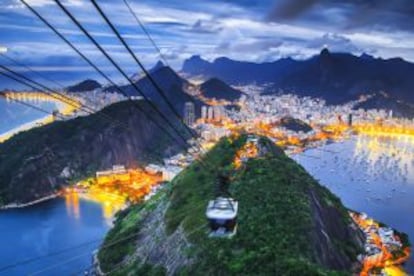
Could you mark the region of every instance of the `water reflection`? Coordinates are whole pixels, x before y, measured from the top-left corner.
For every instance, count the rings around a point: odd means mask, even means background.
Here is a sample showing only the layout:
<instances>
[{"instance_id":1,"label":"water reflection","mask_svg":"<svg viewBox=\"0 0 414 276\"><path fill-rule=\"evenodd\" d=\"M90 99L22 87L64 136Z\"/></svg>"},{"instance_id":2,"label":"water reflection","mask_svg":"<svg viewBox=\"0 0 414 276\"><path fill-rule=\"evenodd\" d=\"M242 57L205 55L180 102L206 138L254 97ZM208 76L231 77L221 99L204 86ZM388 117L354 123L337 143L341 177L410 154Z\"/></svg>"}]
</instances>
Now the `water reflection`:
<instances>
[{"instance_id":1,"label":"water reflection","mask_svg":"<svg viewBox=\"0 0 414 276\"><path fill-rule=\"evenodd\" d=\"M65 201L66 211L68 216L71 217L75 217L73 218L79 219L80 215L79 206L79 195L76 193L67 193L64 195Z\"/></svg>"},{"instance_id":2,"label":"water reflection","mask_svg":"<svg viewBox=\"0 0 414 276\"><path fill-rule=\"evenodd\" d=\"M388 181L400 181L406 183L414 180L413 170L408 169L414 165L414 138L410 136L401 136L397 138L389 136L375 136L361 135L357 137L353 158L353 162L367 168L367 174L371 176L375 180L381 177Z\"/></svg>"},{"instance_id":3,"label":"water reflection","mask_svg":"<svg viewBox=\"0 0 414 276\"><path fill-rule=\"evenodd\" d=\"M68 216L77 219L81 218L81 213L79 207L80 200L86 200L91 202L98 203L102 211L102 215L105 219L108 225L112 225L112 220L114 216L117 212L125 207L126 202L125 198L119 195L94 189L91 189L87 192L81 192L74 190L68 190L63 195L65 201L66 211Z\"/></svg>"},{"instance_id":4,"label":"water reflection","mask_svg":"<svg viewBox=\"0 0 414 276\"><path fill-rule=\"evenodd\" d=\"M414 242L414 222L411 218L414 211L414 205L412 199L414 195L414 136L364 135L356 136L343 142L330 144L319 148L307 150L304 154L297 154L292 157L303 166L306 170L334 193L340 197L345 206L354 210L367 213L370 217L387 224L397 230L408 234L411 242ZM406 268L410 273L414 273L414 259L412 255L410 260L406 263Z\"/></svg>"}]
</instances>

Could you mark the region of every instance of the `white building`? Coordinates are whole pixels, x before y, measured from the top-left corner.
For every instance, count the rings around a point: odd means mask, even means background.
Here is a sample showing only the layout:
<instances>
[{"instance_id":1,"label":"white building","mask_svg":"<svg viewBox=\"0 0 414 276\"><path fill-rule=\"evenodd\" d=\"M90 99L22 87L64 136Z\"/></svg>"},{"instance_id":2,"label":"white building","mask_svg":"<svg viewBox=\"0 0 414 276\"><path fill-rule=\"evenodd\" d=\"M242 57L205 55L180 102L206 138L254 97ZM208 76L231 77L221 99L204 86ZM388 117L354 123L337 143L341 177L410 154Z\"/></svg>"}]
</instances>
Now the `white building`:
<instances>
[{"instance_id":1,"label":"white building","mask_svg":"<svg viewBox=\"0 0 414 276\"><path fill-rule=\"evenodd\" d=\"M164 181L170 181L183 170L183 168L176 166L168 166L164 168L163 167L162 173L162 177Z\"/></svg>"}]
</instances>

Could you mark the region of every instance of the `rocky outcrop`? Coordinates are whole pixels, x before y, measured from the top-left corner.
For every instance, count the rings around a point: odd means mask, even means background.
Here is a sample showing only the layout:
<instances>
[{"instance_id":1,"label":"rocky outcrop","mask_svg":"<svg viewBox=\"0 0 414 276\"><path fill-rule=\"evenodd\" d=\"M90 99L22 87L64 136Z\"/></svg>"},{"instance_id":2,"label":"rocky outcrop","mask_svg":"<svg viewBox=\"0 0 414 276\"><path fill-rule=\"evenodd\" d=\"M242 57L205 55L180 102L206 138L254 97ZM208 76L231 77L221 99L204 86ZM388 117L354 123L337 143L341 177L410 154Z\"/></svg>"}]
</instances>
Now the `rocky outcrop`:
<instances>
[{"instance_id":1,"label":"rocky outcrop","mask_svg":"<svg viewBox=\"0 0 414 276\"><path fill-rule=\"evenodd\" d=\"M144 225L140 230L138 239L136 243L136 249L135 256L143 263L155 264L164 267L168 275L173 275L181 268L191 264L193 260L186 254L191 246L191 245L187 238L183 227L178 227L175 232L167 236L166 227L164 220L164 216L167 209L167 203L163 202L150 214L144 219L143 224Z\"/></svg>"},{"instance_id":2,"label":"rocky outcrop","mask_svg":"<svg viewBox=\"0 0 414 276\"><path fill-rule=\"evenodd\" d=\"M316 260L319 263L331 269L344 270L351 270L355 271L358 267L355 262L355 256L362 253L358 248L363 248L364 242L364 235L352 221L340 219L348 214L342 214L334 205L330 205L325 202L321 202L322 200L315 190L310 190L309 195L314 225L313 231L311 233L312 239L312 247L315 252ZM339 246L338 247L338 242L345 243Z\"/></svg>"}]
</instances>

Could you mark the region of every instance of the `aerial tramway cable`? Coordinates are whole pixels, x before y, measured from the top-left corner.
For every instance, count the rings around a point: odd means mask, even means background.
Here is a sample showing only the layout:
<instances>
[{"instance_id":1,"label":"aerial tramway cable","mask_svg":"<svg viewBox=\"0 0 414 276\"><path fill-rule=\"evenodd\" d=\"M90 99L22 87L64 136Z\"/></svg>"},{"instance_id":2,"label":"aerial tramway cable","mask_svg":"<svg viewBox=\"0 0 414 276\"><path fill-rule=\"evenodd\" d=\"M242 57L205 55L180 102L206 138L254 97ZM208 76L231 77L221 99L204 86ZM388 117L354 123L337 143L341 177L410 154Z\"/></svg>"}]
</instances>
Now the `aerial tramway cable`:
<instances>
[{"instance_id":1,"label":"aerial tramway cable","mask_svg":"<svg viewBox=\"0 0 414 276\"><path fill-rule=\"evenodd\" d=\"M54 27L41 15L24 0L20 0L24 5L60 38L65 42L80 56L102 76L114 86L117 91L128 98L131 102L133 100L121 89L101 70L91 61L83 54L67 39ZM101 51L111 62L118 70L132 85L137 90L136 86L121 69L98 44L94 45L103 50L103 52ZM176 137L172 136L169 132L165 131L170 138L176 141L180 146L184 148L184 145L188 143L186 139L182 137L181 133L174 127L171 128L177 133L179 138L181 138L183 142L178 141ZM135 103L135 107L146 116L146 118L154 123L158 127L163 130L164 128L158 121L153 119L154 118L146 113L139 105ZM160 111L149 101L151 107L157 111L160 115ZM210 169L204 164L202 160L199 160L201 165L206 169ZM87 36L92 39L96 42L85 29L85 35L88 34ZM161 113L162 114L161 119L166 120L165 116ZM193 146L189 145L190 149ZM171 123L167 120L170 125Z\"/></svg>"},{"instance_id":2,"label":"aerial tramway cable","mask_svg":"<svg viewBox=\"0 0 414 276\"><path fill-rule=\"evenodd\" d=\"M170 121L147 96L143 92L131 79L125 72L102 47L90 34L83 26L73 15L60 1L56 0L55 1L60 8L82 32L111 63L117 70L132 86L144 99L165 121L176 133L180 137L182 138L185 143L187 142L185 137L181 133ZM195 137L193 133L191 133L193 137ZM202 151L202 148L197 149ZM20 0L23 1L25 0Z\"/></svg>"},{"instance_id":3,"label":"aerial tramway cable","mask_svg":"<svg viewBox=\"0 0 414 276\"><path fill-rule=\"evenodd\" d=\"M136 55L131 49L128 44L121 35L117 29L112 23L110 19L108 18L100 7L95 0L91 0L93 5L113 32L121 42L133 59L138 65L140 67L155 89L162 98L172 112L178 119L182 124L189 134L195 138L197 138L194 134L192 129L185 123L183 118L175 108L171 102L168 98L163 90L145 68L142 63ZM200 144L198 144L200 150L204 151L203 150ZM59 0L54 1L59 2Z\"/></svg>"},{"instance_id":4,"label":"aerial tramway cable","mask_svg":"<svg viewBox=\"0 0 414 276\"><path fill-rule=\"evenodd\" d=\"M78 108L87 113L91 115L92 114L96 113L98 111L83 104L80 104L79 106L75 104L73 99L71 99L65 95L54 90L44 85L25 76L3 65L0 65L0 68L26 81L30 82L39 87L41 87L38 92L47 95L68 105L72 107L77 109ZM101 112L100 115L101 116L108 120L115 122L116 124L123 125L124 127L128 127L121 122L117 121L116 121L111 117L104 112Z\"/></svg>"},{"instance_id":5,"label":"aerial tramway cable","mask_svg":"<svg viewBox=\"0 0 414 276\"><path fill-rule=\"evenodd\" d=\"M141 21L136 13L132 8L130 4L129 4L127 0L123 0L129 11L143 31L147 37L150 41L153 46L158 52L160 57L164 63L168 66L169 66L169 64L166 58L163 54L161 50L155 42L151 35L145 26Z\"/></svg>"}]
</instances>

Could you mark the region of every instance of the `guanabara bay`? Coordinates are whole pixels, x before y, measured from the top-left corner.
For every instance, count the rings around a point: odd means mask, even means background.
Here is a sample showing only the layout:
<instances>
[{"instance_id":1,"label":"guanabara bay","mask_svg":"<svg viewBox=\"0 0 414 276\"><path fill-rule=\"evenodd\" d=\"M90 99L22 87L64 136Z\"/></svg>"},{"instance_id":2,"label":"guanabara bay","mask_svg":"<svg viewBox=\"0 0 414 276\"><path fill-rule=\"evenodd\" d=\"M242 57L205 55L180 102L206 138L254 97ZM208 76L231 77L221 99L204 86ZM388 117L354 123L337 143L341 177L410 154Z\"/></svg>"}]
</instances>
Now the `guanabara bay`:
<instances>
[{"instance_id":1,"label":"guanabara bay","mask_svg":"<svg viewBox=\"0 0 414 276\"><path fill-rule=\"evenodd\" d=\"M0 37L0 275L91 275L106 276L185 275L390 276L414 275L414 258L411 251L414 238L414 59L414 3L410 0L388 1L269 0L255 1L219 0L170 1L164 0L3 0L1 4Z\"/></svg>"}]
</instances>

